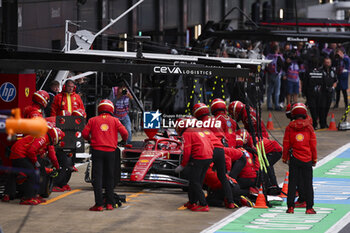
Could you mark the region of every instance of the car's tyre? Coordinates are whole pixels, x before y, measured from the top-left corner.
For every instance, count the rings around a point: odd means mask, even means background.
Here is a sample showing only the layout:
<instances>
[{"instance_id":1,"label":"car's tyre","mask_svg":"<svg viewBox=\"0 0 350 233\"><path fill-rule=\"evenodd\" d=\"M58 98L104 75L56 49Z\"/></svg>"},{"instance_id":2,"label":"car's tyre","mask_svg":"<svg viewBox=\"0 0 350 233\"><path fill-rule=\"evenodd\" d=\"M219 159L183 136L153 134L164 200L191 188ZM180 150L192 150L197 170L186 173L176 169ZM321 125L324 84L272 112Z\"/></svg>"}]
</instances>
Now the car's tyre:
<instances>
[{"instance_id":1,"label":"car's tyre","mask_svg":"<svg viewBox=\"0 0 350 233\"><path fill-rule=\"evenodd\" d=\"M42 175L41 176L40 189L39 194L44 198L45 198L49 197L52 191L53 185L53 178L46 174L46 173Z\"/></svg>"}]
</instances>

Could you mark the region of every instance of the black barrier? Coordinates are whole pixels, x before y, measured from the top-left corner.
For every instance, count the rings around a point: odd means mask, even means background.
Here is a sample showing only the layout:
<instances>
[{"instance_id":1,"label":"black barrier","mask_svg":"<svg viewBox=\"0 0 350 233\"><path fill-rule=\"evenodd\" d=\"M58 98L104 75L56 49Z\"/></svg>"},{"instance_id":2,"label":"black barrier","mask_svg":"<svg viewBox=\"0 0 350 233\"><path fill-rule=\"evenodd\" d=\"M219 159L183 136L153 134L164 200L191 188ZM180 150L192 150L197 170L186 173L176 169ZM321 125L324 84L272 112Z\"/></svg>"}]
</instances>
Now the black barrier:
<instances>
[{"instance_id":1,"label":"black barrier","mask_svg":"<svg viewBox=\"0 0 350 233\"><path fill-rule=\"evenodd\" d=\"M56 127L60 128L65 134L65 136L62 141L64 142L64 144L63 148L58 148L66 152L84 153L85 151L85 147L84 140L81 133L85 126L86 122L85 118L84 118L80 116L57 116L56 119Z\"/></svg>"}]
</instances>

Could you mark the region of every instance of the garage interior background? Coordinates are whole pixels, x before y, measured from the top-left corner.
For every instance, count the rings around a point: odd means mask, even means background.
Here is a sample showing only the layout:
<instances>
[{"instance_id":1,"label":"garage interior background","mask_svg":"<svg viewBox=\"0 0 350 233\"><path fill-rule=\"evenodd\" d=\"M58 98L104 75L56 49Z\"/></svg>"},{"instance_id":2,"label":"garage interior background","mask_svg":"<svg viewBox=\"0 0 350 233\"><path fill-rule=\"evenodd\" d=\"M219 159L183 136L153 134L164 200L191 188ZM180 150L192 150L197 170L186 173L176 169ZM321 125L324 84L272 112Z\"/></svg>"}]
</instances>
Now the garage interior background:
<instances>
[{"instance_id":1,"label":"garage interior background","mask_svg":"<svg viewBox=\"0 0 350 233\"><path fill-rule=\"evenodd\" d=\"M98 31L123 12L137 2L136 0L63 0L59 1L45 0L0 0L0 14L1 46L9 47L10 43L12 48L17 49L15 45L19 45L18 50L33 50L39 48L56 51L62 49L64 45L65 19L80 23L78 29L86 29L94 32ZM188 40L196 37L208 20L219 21L232 7L238 7L251 17L252 4L257 0L145 0L138 8L130 13L111 28L94 44L94 48L116 50L121 48L118 38L123 36L146 35L152 36L153 41L161 43L176 44L182 46L188 45ZM284 20L294 18L294 1L286 0L257 1L262 5L267 2L271 7L271 18L276 19L280 17L282 8ZM298 16L302 17L306 15L306 10L308 6L332 2L332 0L297 0L298 9L305 9L298 12ZM234 29L243 28L247 19L239 11L235 11L226 18L232 20L230 26ZM128 48L133 49L131 43Z\"/></svg>"}]
</instances>

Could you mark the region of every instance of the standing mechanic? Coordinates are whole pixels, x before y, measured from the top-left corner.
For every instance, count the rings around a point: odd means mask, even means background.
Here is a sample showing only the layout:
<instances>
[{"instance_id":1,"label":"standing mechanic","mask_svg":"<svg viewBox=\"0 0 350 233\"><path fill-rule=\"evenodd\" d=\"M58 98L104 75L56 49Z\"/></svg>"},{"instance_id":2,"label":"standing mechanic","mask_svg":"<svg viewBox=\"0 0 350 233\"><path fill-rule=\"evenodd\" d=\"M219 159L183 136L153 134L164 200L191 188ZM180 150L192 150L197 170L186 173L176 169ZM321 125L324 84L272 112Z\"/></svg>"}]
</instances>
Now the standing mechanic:
<instances>
[{"instance_id":1,"label":"standing mechanic","mask_svg":"<svg viewBox=\"0 0 350 233\"><path fill-rule=\"evenodd\" d=\"M62 88L62 92L58 93L54 98L53 103L52 102L51 116L55 116L60 115L61 110L67 110L71 115L74 110L81 109L85 111L85 109L82 101L80 96L75 92L76 87L74 81L70 80L67 80L63 86Z\"/></svg>"},{"instance_id":2,"label":"standing mechanic","mask_svg":"<svg viewBox=\"0 0 350 233\"><path fill-rule=\"evenodd\" d=\"M205 212L210 211L204 194L202 188L203 182L206 172L208 169L213 157L213 150L214 148L210 138L204 133L202 129L196 128L189 128L188 121L195 121L195 119L179 118L177 121L177 125L175 129L178 134L183 137L184 143L184 148L183 155L181 163L175 170L175 172L180 173L184 168L187 164L190 169L189 178L189 185L188 194L189 200L184 206L193 211L198 211ZM196 203L199 202L199 205Z\"/></svg>"},{"instance_id":3,"label":"standing mechanic","mask_svg":"<svg viewBox=\"0 0 350 233\"><path fill-rule=\"evenodd\" d=\"M213 132L208 134L208 137L210 137L214 147L213 154L213 160L215 167L217 170L217 174L220 181L223 187L225 195L225 207L231 209L235 208L233 201L231 188L230 187L229 182L226 176L225 156L224 145L227 145L225 135L222 128L218 128L214 127L208 127L206 132ZM203 103L198 103L193 106L193 115L199 120L204 122L211 121L216 121L215 117L209 116L209 107Z\"/></svg>"},{"instance_id":4,"label":"standing mechanic","mask_svg":"<svg viewBox=\"0 0 350 233\"><path fill-rule=\"evenodd\" d=\"M51 111L51 116L70 116L76 110L80 110L85 112L84 106L80 96L75 92L76 87L74 82L71 80L67 80L62 88L62 92L58 93L54 98ZM54 181L54 185L53 191L56 192L70 191L71 189L68 183L70 179L72 171L74 171L74 162L73 162L75 155L71 153L68 153L62 150L57 150L57 156L60 165L62 169L60 169L59 174Z\"/></svg>"},{"instance_id":5,"label":"standing mechanic","mask_svg":"<svg viewBox=\"0 0 350 233\"><path fill-rule=\"evenodd\" d=\"M104 99L98 104L98 113L99 115L90 119L82 132L83 139L89 140L92 148L92 180L95 198L95 205L88 210L93 211L103 211L104 202L102 192L102 183L106 183L106 210L112 210L115 204L113 188L114 190L114 176L115 152L118 142L118 133L120 133L124 142L128 139L128 133L124 126L120 123L119 119L113 117L114 107L112 101Z\"/></svg>"},{"instance_id":6,"label":"standing mechanic","mask_svg":"<svg viewBox=\"0 0 350 233\"><path fill-rule=\"evenodd\" d=\"M296 186L300 184L303 187L306 204L306 214L317 214L313 208L314 202L313 180L313 171L312 166L315 166L317 161L317 151L316 146L317 142L315 133L308 120L306 119L307 115L307 109L305 105L301 103L295 103L292 108L291 115L294 120L290 122L285 131L283 142L283 152L282 161L289 164L289 173L288 194L287 201L288 209L286 213L294 214ZM299 181L300 177L303 179Z\"/></svg>"}]
</instances>

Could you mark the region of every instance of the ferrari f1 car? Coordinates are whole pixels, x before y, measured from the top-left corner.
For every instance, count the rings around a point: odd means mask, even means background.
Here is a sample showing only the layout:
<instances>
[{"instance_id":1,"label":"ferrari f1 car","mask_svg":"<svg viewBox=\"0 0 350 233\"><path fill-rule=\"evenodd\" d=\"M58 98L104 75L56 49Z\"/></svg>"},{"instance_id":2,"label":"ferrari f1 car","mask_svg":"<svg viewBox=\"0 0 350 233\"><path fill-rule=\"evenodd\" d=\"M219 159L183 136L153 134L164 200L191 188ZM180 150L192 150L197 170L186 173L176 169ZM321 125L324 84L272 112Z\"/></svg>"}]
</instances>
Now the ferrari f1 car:
<instances>
[{"instance_id":1,"label":"ferrari f1 car","mask_svg":"<svg viewBox=\"0 0 350 233\"><path fill-rule=\"evenodd\" d=\"M182 157L183 143L179 137L172 135L167 131L161 135L157 135L153 138L145 139L142 146L129 148L125 147L121 154L121 178L120 180L123 184L160 186L171 187L179 187L184 188L188 186L188 180L184 178L183 172L179 174L175 173L175 168L180 164Z\"/></svg>"}]
</instances>

